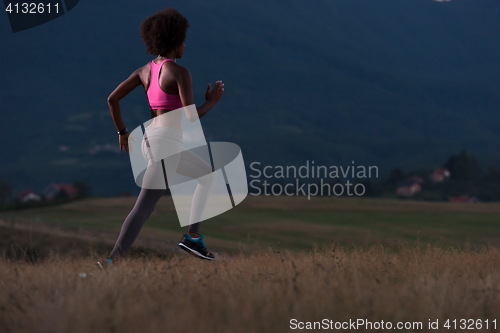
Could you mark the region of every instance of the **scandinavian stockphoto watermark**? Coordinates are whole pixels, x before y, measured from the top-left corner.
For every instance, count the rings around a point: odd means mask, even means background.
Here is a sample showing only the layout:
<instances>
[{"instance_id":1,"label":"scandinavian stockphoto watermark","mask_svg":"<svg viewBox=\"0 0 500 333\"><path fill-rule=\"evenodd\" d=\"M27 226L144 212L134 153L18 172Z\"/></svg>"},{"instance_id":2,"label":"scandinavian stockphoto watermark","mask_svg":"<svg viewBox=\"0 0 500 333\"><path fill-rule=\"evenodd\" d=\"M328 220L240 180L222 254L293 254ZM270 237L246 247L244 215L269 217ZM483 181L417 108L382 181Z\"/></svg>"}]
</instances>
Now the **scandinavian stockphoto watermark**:
<instances>
[{"instance_id":1,"label":"scandinavian stockphoto watermark","mask_svg":"<svg viewBox=\"0 0 500 333\"><path fill-rule=\"evenodd\" d=\"M248 193L247 179L245 165L240 147L236 144L228 142L207 142L201 124L195 104L192 104L160 115L143 123L131 132L128 140L131 165L136 184L143 189L154 190L165 190L169 188L181 226L185 226L205 220L221 214L231 209L243 201Z\"/></svg>"},{"instance_id":2,"label":"scandinavian stockphoto watermark","mask_svg":"<svg viewBox=\"0 0 500 333\"><path fill-rule=\"evenodd\" d=\"M328 166L322 165L315 165L314 161L306 160L305 164L298 167L293 165L287 166L272 166L268 165L264 166L259 162L251 162L250 167L252 172L248 177L253 178L249 183L251 190L250 195L256 196L260 195L271 196L278 196L282 195L291 196L307 196L308 200L313 196L322 196L326 195L331 196L363 196L366 192L366 187L363 181L373 178L378 178L378 167L373 165L370 166L358 165L353 160L351 165L343 166L332 165ZM270 182L274 179L274 183Z\"/></svg>"}]
</instances>

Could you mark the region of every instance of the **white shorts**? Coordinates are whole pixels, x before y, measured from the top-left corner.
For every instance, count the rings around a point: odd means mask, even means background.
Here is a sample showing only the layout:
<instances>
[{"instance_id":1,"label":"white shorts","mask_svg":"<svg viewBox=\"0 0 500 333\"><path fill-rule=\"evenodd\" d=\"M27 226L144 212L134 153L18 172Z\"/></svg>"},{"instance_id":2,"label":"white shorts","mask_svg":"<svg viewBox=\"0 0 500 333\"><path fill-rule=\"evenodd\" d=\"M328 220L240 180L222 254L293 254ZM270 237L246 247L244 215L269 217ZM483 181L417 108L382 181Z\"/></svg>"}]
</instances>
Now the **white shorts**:
<instances>
[{"instance_id":1,"label":"white shorts","mask_svg":"<svg viewBox=\"0 0 500 333\"><path fill-rule=\"evenodd\" d=\"M168 127L154 127L152 128L147 128L141 144L142 153L148 164L142 183L142 188L155 189L166 189L174 176L175 173L197 180L202 184L206 182L207 176L212 178L216 175L210 175L213 171L211 165L193 152L182 147L182 140L183 136L182 132L174 128Z\"/></svg>"}]
</instances>

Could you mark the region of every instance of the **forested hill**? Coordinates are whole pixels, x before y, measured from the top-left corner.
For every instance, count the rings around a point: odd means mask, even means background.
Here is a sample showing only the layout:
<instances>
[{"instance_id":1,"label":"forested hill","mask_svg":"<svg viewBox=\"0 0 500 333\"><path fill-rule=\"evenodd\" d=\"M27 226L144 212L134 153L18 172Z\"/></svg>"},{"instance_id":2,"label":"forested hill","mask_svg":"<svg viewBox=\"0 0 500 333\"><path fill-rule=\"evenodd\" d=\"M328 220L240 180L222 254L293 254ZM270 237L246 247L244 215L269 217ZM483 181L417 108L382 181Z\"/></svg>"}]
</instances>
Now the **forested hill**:
<instances>
[{"instance_id":1,"label":"forested hill","mask_svg":"<svg viewBox=\"0 0 500 333\"><path fill-rule=\"evenodd\" d=\"M0 132L1 151L0 178L8 178L16 190L27 187L42 188L51 182L69 182L79 179L94 184L94 194L111 195L127 189L136 190L127 154L113 151L106 143L117 144L117 135L105 101L109 93L135 70L151 59L140 39L139 26L144 18L165 6L176 7L190 22L184 57L177 61L191 70L196 102L201 105L207 83L222 79L226 89L221 102L201 120L208 141L232 141L242 148L245 161L276 165L304 164L307 159L325 165L357 164L378 165L383 176L396 166L411 169L440 166L449 155L463 148L475 154L483 164L500 163L500 63L500 3L496 0L455 0L443 2L425 0L209 1L133 1L107 2L82 0L72 11L49 23L15 34L11 33L6 14L0 21L1 47ZM139 88L120 102L127 128L132 129L148 118L149 112L144 92Z\"/></svg>"}]
</instances>

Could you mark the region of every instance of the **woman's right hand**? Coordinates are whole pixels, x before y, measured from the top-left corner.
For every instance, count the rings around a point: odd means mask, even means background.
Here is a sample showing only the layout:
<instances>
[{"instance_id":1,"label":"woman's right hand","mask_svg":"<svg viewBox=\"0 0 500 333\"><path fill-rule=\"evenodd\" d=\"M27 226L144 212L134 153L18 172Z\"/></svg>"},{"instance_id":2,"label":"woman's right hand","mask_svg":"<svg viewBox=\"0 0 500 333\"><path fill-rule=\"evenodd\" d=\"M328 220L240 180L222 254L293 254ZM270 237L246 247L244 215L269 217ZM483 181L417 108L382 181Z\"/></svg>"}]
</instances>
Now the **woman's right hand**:
<instances>
[{"instance_id":1,"label":"woman's right hand","mask_svg":"<svg viewBox=\"0 0 500 333\"><path fill-rule=\"evenodd\" d=\"M224 85L221 81L217 81L215 84L213 89L211 91L211 85L209 82L208 87L205 96L205 100L213 105L215 105L220 99L224 90Z\"/></svg>"},{"instance_id":2,"label":"woman's right hand","mask_svg":"<svg viewBox=\"0 0 500 333\"><path fill-rule=\"evenodd\" d=\"M130 149L130 152L132 152L132 145L129 146L129 141L136 141L134 137L129 134L131 133L126 133L122 135L119 135L120 152L121 150L122 152L122 147L128 154Z\"/></svg>"}]
</instances>

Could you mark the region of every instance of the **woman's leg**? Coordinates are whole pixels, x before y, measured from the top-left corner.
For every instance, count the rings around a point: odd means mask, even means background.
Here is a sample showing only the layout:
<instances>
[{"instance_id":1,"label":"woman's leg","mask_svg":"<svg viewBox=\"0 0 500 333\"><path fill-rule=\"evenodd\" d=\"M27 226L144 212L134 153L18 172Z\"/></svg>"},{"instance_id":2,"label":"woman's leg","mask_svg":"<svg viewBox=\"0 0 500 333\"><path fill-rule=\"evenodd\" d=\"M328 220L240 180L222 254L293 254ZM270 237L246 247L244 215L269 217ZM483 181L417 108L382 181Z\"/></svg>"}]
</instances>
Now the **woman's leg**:
<instances>
[{"instance_id":1,"label":"woman's leg","mask_svg":"<svg viewBox=\"0 0 500 333\"><path fill-rule=\"evenodd\" d=\"M110 256L111 258L116 257L123 257L136 239L144 223L153 212L157 203L164 193L166 189L167 180L165 176L169 179L172 177L179 161L179 153L181 150L181 143L182 133L174 134L167 128L159 128L152 132L156 134L147 137L148 143L144 140L142 144L143 155L148 162L148 166L142 181L142 188L134 207L125 220L122 227L120 235ZM178 136L181 138L172 139Z\"/></svg>"},{"instance_id":2,"label":"woman's leg","mask_svg":"<svg viewBox=\"0 0 500 333\"><path fill-rule=\"evenodd\" d=\"M125 220L122 227L119 237L110 256L111 258L120 257L124 257L126 253L133 243L138 235L144 223L149 217L154 210L157 203L164 193L166 189L150 189L142 188L134 207Z\"/></svg>"},{"instance_id":3,"label":"woman's leg","mask_svg":"<svg viewBox=\"0 0 500 333\"><path fill-rule=\"evenodd\" d=\"M176 172L182 175L198 180L198 184L194 193L191 206L190 219L188 229L188 233L193 235L199 234L201 217L205 209L210 195L215 185L217 176L213 171L212 167L201 158L199 156L188 150L183 149L182 153L180 155L180 160Z\"/></svg>"}]
</instances>

